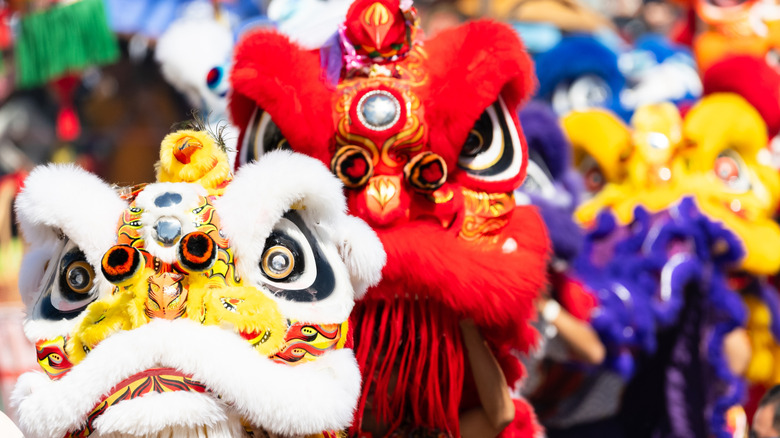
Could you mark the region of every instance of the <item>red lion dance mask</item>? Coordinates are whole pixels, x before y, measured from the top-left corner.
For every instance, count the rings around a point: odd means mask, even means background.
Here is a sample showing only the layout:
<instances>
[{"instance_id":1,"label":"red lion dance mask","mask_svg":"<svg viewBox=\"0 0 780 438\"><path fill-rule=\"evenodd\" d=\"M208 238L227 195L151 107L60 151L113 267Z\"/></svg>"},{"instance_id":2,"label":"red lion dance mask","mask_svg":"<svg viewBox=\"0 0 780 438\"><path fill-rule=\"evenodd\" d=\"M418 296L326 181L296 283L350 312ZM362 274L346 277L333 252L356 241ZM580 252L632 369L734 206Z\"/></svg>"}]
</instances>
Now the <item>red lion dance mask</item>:
<instances>
[{"instance_id":1,"label":"red lion dance mask","mask_svg":"<svg viewBox=\"0 0 780 438\"><path fill-rule=\"evenodd\" d=\"M512 193L525 177L527 158L525 141L515 111L534 86L533 67L516 34L509 27L488 21L471 22L421 43L416 26L416 11L393 0L357 0L350 9L335 44L314 52L301 49L279 34L263 30L246 36L237 48L232 79L231 114L241 132L237 165L247 163L274 149L289 148L327 163L345 186L350 211L369 222L380 237L389 257L381 281L354 310L356 352L363 374L363 389L355 427L359 430L364 413L368 411L391 429L419 427L459 437L459 414L479 404L459 327L460 320L472 319L487 340L510 385L521 377L522 369L512 350L526 350L535 337L528 325L533 313L532 300L544 283L548 243L543 222L532 207L516 206ZM515 428L533 429L529 408L518 400Z\"/></svg>"}]
</instances>

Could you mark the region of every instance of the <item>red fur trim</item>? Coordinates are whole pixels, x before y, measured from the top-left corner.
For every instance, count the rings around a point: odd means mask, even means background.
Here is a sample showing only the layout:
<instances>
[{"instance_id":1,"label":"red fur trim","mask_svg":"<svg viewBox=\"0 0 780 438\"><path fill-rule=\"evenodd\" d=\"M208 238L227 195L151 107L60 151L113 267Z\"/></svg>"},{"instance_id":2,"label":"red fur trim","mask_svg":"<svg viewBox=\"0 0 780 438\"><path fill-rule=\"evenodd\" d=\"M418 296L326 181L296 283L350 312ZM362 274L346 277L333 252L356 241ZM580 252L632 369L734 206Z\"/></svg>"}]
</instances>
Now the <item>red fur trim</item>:
<instances>
[{"instance_id":1,"label":"red fur trim","mask_svg":"<svg viewBox=\"0 0 780 438\"><path fill-rule=\"evenodd\" d=\"M572 278L562 274L558 274L553 276L552 282L556 283L554 287L558 292L559 296L556 298L564 308L574 317L584 321L589 321L593 310L598 304L594 295L585 289L582 283Z\"/></svg>"},{"instance_id":2,"label":"red fur trim","mask_svg":"<svg viewBox=\"0 0 780 438\"><path fill-rule=\"evenodd\" d=\"M391 300L404 295L420 295L439 302L456 313L473 318L485 337L495 346L509 345L514 348L524 350L533 342L534 333L526 324L534 317L533 300L546 283L546 264L548 256L548 244L546 229L536 210L530 207L518 207L501 235L503 239L496 245L479 244L463 240L450 231L444 231L439 224L419 221L387 229L376 229L388 255L382 283L369 291L367 300ZM517 250L508 254L502 252L501 246L509 236L517 242Z\"/></svg>"},{"instance_id":3,"label":"red fur trim","mask_svg":"<svg viewBox=\"0 0 780 438\"><path fill-rule=\"evenodd\" d=\"M330 148L334 134L331 103L333 92L322 79L318 53L305 51L284 36L275 32L261 30L249 34L236 46L231 81L233 88L229 105L232 120L243 133L256 105L270 114L294 150L329 163L331 153Z\"/></svg>"},{"instance_id":4,"label":"red fur trim","mask_svg":"<svg viewBox=\"0 0 780 438\"><path fill-rule=\"evenodd\" d=\"M539 436L542 429L538 422L531 406L525 400L519 399L514 400L515 408L515 416L513 422L498 435L499 438L530 438Z\"/></svg>"},{"instance_id":5,"label":"red fur trim","mask_svg":"<svg viewBox=\"0 0 780 438\"><path fill-rule=\"evenodd\" d=\"M525 323L516 324L513 330L516 335L513 339L501 333L498 337L496 332L487 334L483 334L489 345L504 374L505 379L510 387L515 387L525 374L525 369L521 361L518 360L516 346L523 348L534 343L538 337L538 333Z\"/></svg>"},{"instance_id":6,"label":"red fur trim","mask_svg":"<svg viewBox=\"0 0 780 438\"><path fill-rule=\"evenodd\" d=\"M510 386L523 375L523 367L512 350L525 351L535 338L535 332L528 324L534 312L532 301L544 285L548 246L543 222L533 207L518 207L502 235L504 239L511 236L517 243L517 249L507 255L501 251L502 239L497 246L467 242L435 223L417 222L388 229L377 229L388 256L383 282L369 291L368 296L355 308L355 320L360 322L355 333L356 356L363 372L364 385L354 426L359 429L367 404L372 410L371 415L394 427L400 426L403 419L412 420L414 424L457 433L465 366L458 322L463 316L474 319L499 362Z\"/></svg>"},{"instance_id":7,"label":"red fur trim","mask_svg":"<svg viewBox=\"0 0 780 438\"><path fill-rule=\"evenodd\" d=\"M429 75L429 87L420 91L425 107L432 150L442 156L449 165L454 165L469 131L486 107L495 102L501 93L510 111L514 112L522 101L530 95L535 87L534 68L516 32L506 25L486 20L472 22L444 31L424 44L428 57L424 67Z\"/></svg>"},{"instance_id":8,"label":"red fur trim","mask_svg":"<svg viewBox=\"0 0 780 438\"><path fill-rule=\"evenodd\" d=\"M708 95L717 92L732 92L740 95L756 108L766 123L770 139L780 131L780 74L766 63L763 59L742 55L727 58L715 64L704 73L702 78L704 95Z\"/></svg>"}]
</instances>

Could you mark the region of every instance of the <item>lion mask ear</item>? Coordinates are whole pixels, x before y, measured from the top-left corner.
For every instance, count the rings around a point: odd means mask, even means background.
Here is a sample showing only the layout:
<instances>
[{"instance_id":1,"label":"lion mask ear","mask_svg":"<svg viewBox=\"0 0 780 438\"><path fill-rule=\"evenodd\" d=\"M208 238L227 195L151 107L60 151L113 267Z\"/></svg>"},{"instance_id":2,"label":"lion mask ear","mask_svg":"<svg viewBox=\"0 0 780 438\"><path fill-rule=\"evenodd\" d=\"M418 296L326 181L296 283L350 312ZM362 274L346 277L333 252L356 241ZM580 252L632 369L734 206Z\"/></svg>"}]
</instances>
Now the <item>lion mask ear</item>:
<instances>
[{"instance_id":1,"label":"lion mask ear","mask_svg":"<svg viewBox=\"0 0 780 438\"><path fill-rule=\"evenodd\" d=\"M527 148L517 115L518 106L531 95L536 85L533 64L516 32L506 25L490 21L476 21L444 31L425 43L424 49L427 54L423 66L430 78L417 89L424 104L431 150L441 156L453 171L452 176L468 188L477 190L510 191L519 186L525 176L527 160ZM481 145L479 154L465 153L467 140L474 135L483 138L492 138L490 144ZM490 136L494 132L501 134Z\"/></svg>"},{"instance_id":2,"label":"lion mask ear","mask_svg":"<svg viewBox=\"0 0 780 438\"><path fill-rule=\"evenodd\" d=\"M103 253L116 242L117 223L126 205L119 195L104 181L76 166L52 164L35 168L25 181L24 186L16 200L15 207L22 234L29 245L29 249L23 260L20 275L20 291L32 320L71 320L103 291L110 287L100 272L100 264ZM65 268L61 263L76 262L76 257L89 265L84 267L92 277L92 288L77 301L71 302L58 296L60 286L59 277Z\"/></svg>"},{"instance_id":3,"label":"lion mask ear","mask_svg":"<svg viewBox=\"0 0 780 438\"><path fill-rule=\"evenodd\" d=\"M258 31L245 36L235 49L234 65L230 78L233 89L230 99L229 111L235 124L243 133L238 142L239 152L237 166L258 158L262 148L256 145L263 137L270 136L268 124L279 130L278 135L297 151L329 163L328 151L334 134L333 120L330 103L334 93L322 79L319 54L305 50L283 35L269 31ZM256 148L259 152L249 152L247 148Z\"/></svg>"}]
</instances>

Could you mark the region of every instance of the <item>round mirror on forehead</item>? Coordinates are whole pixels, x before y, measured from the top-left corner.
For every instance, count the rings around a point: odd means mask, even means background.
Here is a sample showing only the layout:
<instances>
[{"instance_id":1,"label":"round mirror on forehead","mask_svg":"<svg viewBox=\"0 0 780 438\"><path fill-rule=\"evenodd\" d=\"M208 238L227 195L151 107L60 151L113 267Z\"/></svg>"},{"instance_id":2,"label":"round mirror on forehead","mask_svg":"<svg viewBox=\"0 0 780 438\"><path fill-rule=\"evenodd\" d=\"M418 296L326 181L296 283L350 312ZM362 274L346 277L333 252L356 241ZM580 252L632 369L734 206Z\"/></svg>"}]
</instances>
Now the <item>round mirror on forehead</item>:
<instances>
[{"instance_id":1,"label":"round mirror on forehead","mask_svg":"<svg viewBox=\"0 0 780 438\"><path fill-rule=\"evenodd\" d=\"M382 131L388 129L397 123L401 116L401 105L398 100L392 93L382 90L373 90L363 95L359 100L357 104L357 115L360 122L369 129L376 131Z\"/></svg>"}]
</instances>

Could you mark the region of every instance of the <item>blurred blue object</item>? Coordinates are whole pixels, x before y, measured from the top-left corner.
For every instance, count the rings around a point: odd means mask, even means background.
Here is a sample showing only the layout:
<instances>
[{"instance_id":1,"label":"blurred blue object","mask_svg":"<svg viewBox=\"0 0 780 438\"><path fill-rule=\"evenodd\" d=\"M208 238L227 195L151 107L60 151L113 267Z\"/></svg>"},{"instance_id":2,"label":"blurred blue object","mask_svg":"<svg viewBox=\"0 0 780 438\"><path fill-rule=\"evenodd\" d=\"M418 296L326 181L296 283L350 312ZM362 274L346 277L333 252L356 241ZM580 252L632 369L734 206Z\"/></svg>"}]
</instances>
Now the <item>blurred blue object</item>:
<instances>
[{"instance_id":1,"label":"blurred blue object","mask_svg":"<svg viewBox=\"0 0 780 438\"><path fill-rule=\"evenodd\" d=\"M528 52L532 54L541 53L550 50L558 44L563 36L561 30L555 26L549 23L523 22L514 22L512 26L516 32L520 35Z\"/></svg>"},{"instance_id":2,"label":"blurred blue object","mask_svg":"<svg viewBox=\"0 0 780 438\"><path fill-rule=\"evenodd\" d=\"M156 39L165 31L172 22L183 15L185 9L199 3L210 6L211 2L204 0L106 0L107 12L110 25L113 31L120 34L140 34L149 38ZM245 27L243 23L249 20L264 15L254 0L231 0L221 2L221 7L229 15L234 28Z\"/></svg>"},{"instance_id":3,"label":"blurred blue object","mask_svg":"<svg viewBox=\"0 0 780 438\"><path fill-rule=\"evenodd\" d=\"M626 86L626 79L618 66L618 54L614 49L603 42L598 36L589 34L572 34L561 39L561 41L549 50L539 53L534 56L539 83L538 98L551 103L557 114L563 114L572 110L593 107L601 107L609 109L622 118L627 119L631 115L621 106L620 93Z\"/></svg>"},{"instance_id":4,"label":"blurred blue object","mask_svg":"<svg viewBox=\"0 0 780 438\"><path fill-rule=\"evenodd\" d=\"M689 48L674 43L664 36L655 34L646 34L638 39L633 50L619 56L619 66L628 83L628 87L620 93L621 106L631 114L638 106L665 101L671 102L680 107L687 106L698 100L703 91L701 81L694 58Z\"/></svg>"},{"instance_id":5,"label":"blurred blue object","mask_svg":"<svg viewBox=\"0 0 780 438\"><path fill-rule=\"evenodd\" d=\"M619 117L628 122L636 109L642 105L667 101L683 107L701 97L702 87L693 57L689 49L675 44L662 35L648 34L638 39L632 47L608 29L592 34L579 33L565 34L552 25L541 23L514 23L514 27L524 40L534 59L539 85L535 98L549 103L560 116L570 111L596 107L608 109Z\"/></svg>"}]
</instances>

